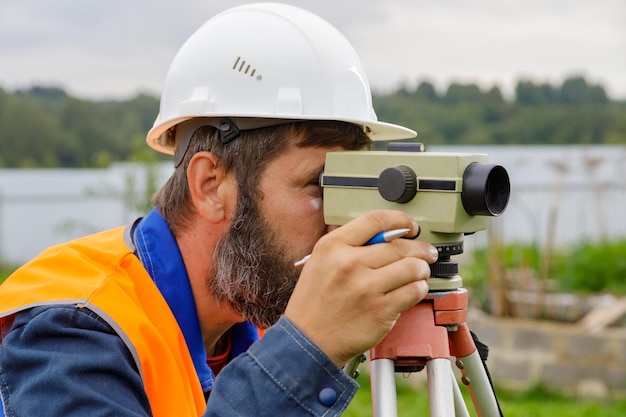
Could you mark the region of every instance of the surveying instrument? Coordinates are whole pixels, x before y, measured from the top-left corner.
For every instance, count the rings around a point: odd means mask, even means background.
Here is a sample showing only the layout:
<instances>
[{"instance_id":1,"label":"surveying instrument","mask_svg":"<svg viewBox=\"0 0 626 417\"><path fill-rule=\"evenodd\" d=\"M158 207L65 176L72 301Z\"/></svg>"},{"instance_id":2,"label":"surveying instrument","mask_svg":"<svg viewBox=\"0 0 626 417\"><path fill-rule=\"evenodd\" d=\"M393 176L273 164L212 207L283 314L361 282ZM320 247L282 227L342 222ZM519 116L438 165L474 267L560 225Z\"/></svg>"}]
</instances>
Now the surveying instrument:
<instances>
[{"instance_id":1,"label":"surveying instrument","mask_svg":"<svg viewBox=\"0 0 626 417\"><path fill-rule=\"evenodd\" d=\"M461 381L468 388L475 409L479 417L502 417L486 365L486 347L477 340L467 325L468 295L458 271L458 264L450 258L463 252L463 236L488 228L489 216L499 216L505 209L509 201L510 185L508 174L502 166L487 163L487 154L426 153L421 143L390 143L387 151L349 151L328 153L321 182L324 192L324 216L327 224L341 225L370 210L381 209L403 210L420 224L419 239L430 243L438 249L439 259L431 268L428 294L421 302L402 314L388 335L370 351L371 382L373 413L375 417L398 417L395 373L411 373L426 368L431 417L470 417L451 366L450 357L456 358L455 363L462 373ZM346 372L353 377L358 375L358 365L366 359L362 354L346 367Z\"/></svg>"}]
</instances>

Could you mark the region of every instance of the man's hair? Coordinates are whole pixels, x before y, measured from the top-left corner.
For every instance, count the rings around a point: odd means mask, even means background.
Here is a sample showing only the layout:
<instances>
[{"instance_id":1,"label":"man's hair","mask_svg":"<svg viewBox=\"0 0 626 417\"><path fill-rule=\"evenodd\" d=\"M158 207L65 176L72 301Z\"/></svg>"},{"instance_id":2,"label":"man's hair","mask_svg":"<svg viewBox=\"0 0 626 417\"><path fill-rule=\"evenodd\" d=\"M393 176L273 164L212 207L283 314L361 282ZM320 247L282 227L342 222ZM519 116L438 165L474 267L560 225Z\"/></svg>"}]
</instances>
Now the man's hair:
<instances>
[{"instance_id":1,"label":"man's hair","mask_svg":"<svg viewBox=\"0 0 626 417\"><path fill-rule=\"evenodd\" d=\"M339 146L347 150L370 149L371 141L360 126L345 122L331 121L303 121L243 131L239 137L228 144L223 144L215 127L205 126L195 131L183 160L166 183L154 196L152 201L168 222L175 234L185 229L195 209L191 203L186 173L190 160L197 152L208 151L215 155L226 173L233 173L238 185L238 193L253 196L258 195L258 183L267 165L292 145L300 147L326 147Z\"/></svg>"}]
</instances>

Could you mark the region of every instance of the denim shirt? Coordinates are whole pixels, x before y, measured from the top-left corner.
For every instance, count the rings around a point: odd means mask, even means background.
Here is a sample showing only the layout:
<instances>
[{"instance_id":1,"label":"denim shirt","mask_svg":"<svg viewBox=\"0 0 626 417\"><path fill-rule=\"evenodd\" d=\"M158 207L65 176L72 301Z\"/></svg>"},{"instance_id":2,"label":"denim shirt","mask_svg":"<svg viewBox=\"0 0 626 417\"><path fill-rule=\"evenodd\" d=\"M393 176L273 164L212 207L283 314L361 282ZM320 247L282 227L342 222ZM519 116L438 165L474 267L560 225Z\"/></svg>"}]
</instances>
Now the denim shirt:
<instances>
[{"instance_id":1,"label":"denim shirt","mask_svg":"<svg viewBox=\"0 0 626 417\"><path fill-rule=\"evenodd\" d=\"M209 397L205 416L330 416L340 416L359 387L288 319L283 317L256 342L256 329L249 323L238 324L231 328L234 357L216 379L208 366L197 317L182 258L167 224L158 211L154 210L136 226L135 241L138 255L172 309L187 342L201 385ZM18 314L10 332L2 341L0 348L0 391L3 405L0 409L0 415L15 416L151 416L150 406L135 362L122 340L106 322L91 311L68 305L31 308ZM186 284L173 286L171 279L183 273Z\"/></svg>"}]
</instances>

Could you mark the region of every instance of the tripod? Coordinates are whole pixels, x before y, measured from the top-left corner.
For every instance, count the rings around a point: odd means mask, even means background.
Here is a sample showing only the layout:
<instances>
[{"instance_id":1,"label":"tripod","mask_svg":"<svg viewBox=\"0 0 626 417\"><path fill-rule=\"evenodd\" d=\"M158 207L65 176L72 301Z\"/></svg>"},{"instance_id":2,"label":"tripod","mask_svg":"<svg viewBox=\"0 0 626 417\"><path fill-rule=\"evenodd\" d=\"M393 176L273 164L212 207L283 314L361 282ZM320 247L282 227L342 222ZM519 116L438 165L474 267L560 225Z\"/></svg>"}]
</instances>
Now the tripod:
<instances>
[{"instance_id":1,"label":"tripod","mask_svg":"<svg viewBox=\"0 0 626 417\"><path fill-rule=\"evenodd\" d=\"M372 405L375 417L398 417L394 372L414 372L426 368L429 393L430 413L431 417L470 417L450 364L450 356L456 357L456 366L461 370L462 376L461 380L468 388L475 409L479 417L498 417L502 415L485 366L466 322L468 302L468 291L461 287L461 277L457 275L450 278L431 278L429 282L430 291L422 301L401 315L391 332L375 347L370 351L371 371Z\"/></svg>"}]
</instances>

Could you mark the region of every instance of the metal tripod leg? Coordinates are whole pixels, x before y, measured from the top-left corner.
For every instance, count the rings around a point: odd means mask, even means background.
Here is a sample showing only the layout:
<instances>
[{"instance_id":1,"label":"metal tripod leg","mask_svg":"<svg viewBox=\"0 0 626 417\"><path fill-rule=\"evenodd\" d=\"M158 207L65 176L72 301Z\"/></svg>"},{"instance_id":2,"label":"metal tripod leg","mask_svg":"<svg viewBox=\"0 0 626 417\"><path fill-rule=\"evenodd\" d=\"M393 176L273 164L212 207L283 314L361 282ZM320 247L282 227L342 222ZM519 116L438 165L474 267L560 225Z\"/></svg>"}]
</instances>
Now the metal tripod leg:
<instances>
[{"instance_id":1,"label":"metal tripod leg","mask_svg":"<svg viewBox=\"0 0 626 417\"><path fill-rule=\"evenodd\" d=\"M498 417L501 415L495 394L484 365L470 333L469 329L466 323L462 323L455 332L450 332L450 339L456 359L456 363L463 375L462 381L467 387L472 399L474 406L481 416Z\"/></svg>"},{"instance_id":2,"label":"metal tripod leg","mask_svg":"<svg viewBox=\"0 0 626 417\"><path fill-rule=\"evenodd\" d=\"M470 417L469 413L460 389L455 377L454 373L450 367L451 384L453 391L454 396L454 400L455 412L456 417Z\"/></svg>"},{"instance_id":3,"label":"metal tripod leg","mask_svg":"<svg viewBox=\"0 0 626 417\"><path fill-rule=\"evenodd\" d=\"M428 362L426 366L427 370L431 416L444 417L469 417L468 411L448 360L444 359L436 359ZM378 359L371 362L371 379L373 414L377 417L398 417L394 361L389 359Z\"/></svg>"},{"instance_id":4,"label":"metal tripod leg","mask_svg":"<svg viewBox=\"0 0 626 417\"><path fill-rule=\"evenodd\" d=\"M373 415L376 417L398 417L398 412L396 392L395 374L394 361L390 359L379 359L371 361L371 383L372 397Z\"/></svg>"},{"instance_id":5,"label":"metal tripod leg","mask_svg":"<svg viewBox=\"0 0 626 417\"><path fill-rule=\"evenodd\" d=\"M426 366L429 391L430 411L431 417L455 417L455 407L454 394L452 385L451 370L449 359L433 359L428 361Z\"/></svg>"},{"instance_id":6,"label":"metal tripod leg","mask_svg":"<svg viewBox=\"0 0 626 417\"><path fill-rule=\"evenodd\" d=\"M500 417L500 412L494 392L486 373L481 359L477 351L468 356L463 358L457 358L457 364L462 364L463 383L467 385L469 391L475 408L480 416L491 417Z\"/></svg>"}]
</instances>

